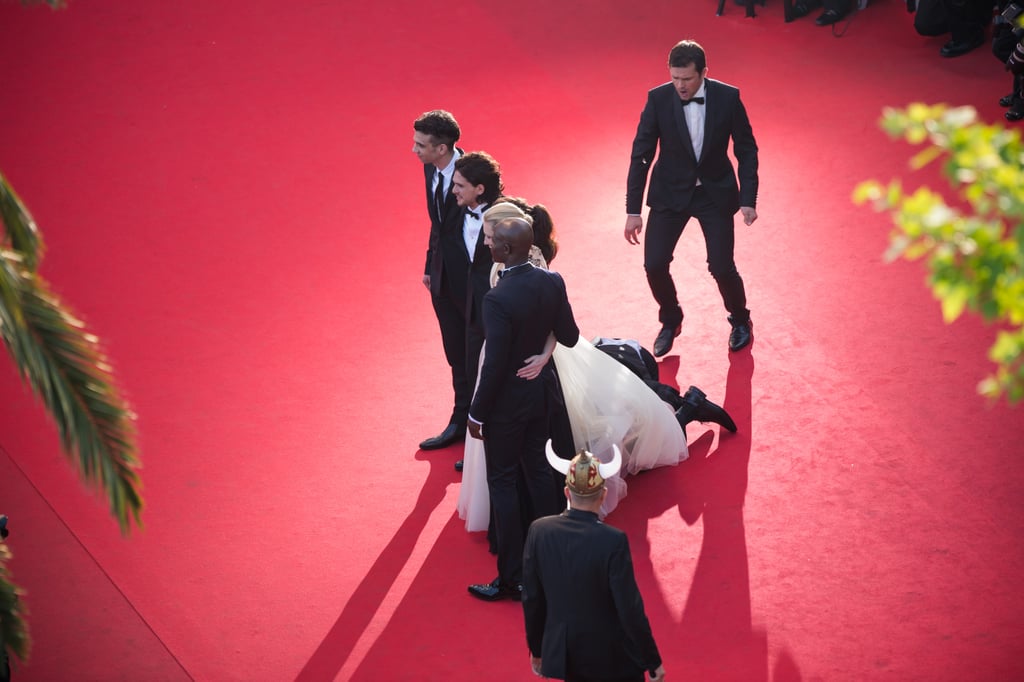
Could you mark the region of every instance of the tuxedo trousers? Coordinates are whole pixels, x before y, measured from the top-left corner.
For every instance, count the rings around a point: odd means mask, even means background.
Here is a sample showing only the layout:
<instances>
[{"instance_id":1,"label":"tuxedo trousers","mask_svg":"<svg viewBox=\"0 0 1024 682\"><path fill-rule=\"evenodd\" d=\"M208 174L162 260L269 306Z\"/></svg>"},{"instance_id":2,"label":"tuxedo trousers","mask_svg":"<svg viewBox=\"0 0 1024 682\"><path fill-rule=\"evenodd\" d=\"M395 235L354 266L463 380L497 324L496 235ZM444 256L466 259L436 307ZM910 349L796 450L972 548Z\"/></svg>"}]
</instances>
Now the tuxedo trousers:
<instances>
[{"instance_id":1,"label":"tuxedo trousers","mask_svg":"<svg viewBox=\"0 0 1024 682\"><path fill-rule=\"evenodd\" d=\"M442 285L441 295L431 296L433 308L439 324L446 361L451 370L454 402L450 423L465 425L467 421L479 366L479 358L484 336L482 331L478 326L467 323L465 303L457 303L447 286Z\"/></svg>"},{"instance_id":2,"label":"tuxedo trousers","mask_svg":"<svg viewBox=\"0 0 1024 682\"><path fill-rule=\"evenodd\" d=\"M483 427L487 478L497 550L498 576L503 584L512 586L522 582L522 556L525 539L524 520L559 513L553 494L552 469L546 460L545 447L550 428L548 414L540 414L534 418L523 421L489 420Z\"/></svg>"},{"instance_id":3,"label":"tuxedo trousers","mask_svg":"<svg viewBox=\"0 0 1024 682\"><path fill-rule=\"evenodd\" d=\"M726 309L730 314L734 323L746 323L749 319L744 285L734 260L734 228L733 215L721 209L702 186L697 186L688 207L681 211L652 207L649 214L644 247L644 264L650 289L659 306L659 319L663 327L676 327L682 322L684 315L670 271L675 249L686 225L692 217L698 220L704 237L709 271L716 281Z\"/></svg>"}]
</instances>

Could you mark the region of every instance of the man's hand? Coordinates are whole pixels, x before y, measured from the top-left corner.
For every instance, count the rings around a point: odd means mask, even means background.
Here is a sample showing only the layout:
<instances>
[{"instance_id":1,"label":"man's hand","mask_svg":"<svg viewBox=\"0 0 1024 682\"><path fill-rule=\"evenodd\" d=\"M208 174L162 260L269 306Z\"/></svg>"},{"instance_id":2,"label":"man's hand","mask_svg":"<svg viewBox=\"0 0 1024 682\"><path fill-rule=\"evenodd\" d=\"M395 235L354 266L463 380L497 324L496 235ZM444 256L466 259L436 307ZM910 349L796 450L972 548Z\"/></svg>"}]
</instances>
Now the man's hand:
<instances>
[{"instance_id":1,"label":"man's hand","mask_svg":"<svg viewBox=\"0 0 1024 682\"><path fill-rule=\"evenodd\" d=\"M430 275L423 275L422 280L423 285L429 290L430 288L431 279Z\"/></svg>"},{"instance_id":2,"label":"man's hand","mask_svg":"<svg viewBox=\"0 0 1024 682\"><path fill-rule=\"evenodd\" d=\"M755 222L758 216L756 210L752 207L741 207L740 210L743 217L744 223L748 226Z\"/></svg>"},{"instance_id":3,"label":"man's hand","mask_svg":"<svg viewBox=\"0 0 1024 682\"><path fill-rule=\"evenodd\" d=\"M625 239L630 243L636 245L640 243L639 236L643 228L643 220L641 216L631 216L627 216L624 232Z\"/></svg>"},{"instance_id":4,"label":"man's hand","mask_svg":"<svg viewBox=\"0 0 1024 682\"><path fill-rule=\"evenodd\" d=\"M483 439L482 432L482 425L477 423L470 419L467 423L469 433L473 438L481 440Z\"/></svg>"},{"instance_id":5,"label":"man's hand","mask_svg":"<svg viewBox=\"0 0 1024 682\"><path fill-rule=\"evenodd\" d=\"M542 676L541 669L542 660L540 657L536 657L531 654L530 659L531 668L534 675L538 676Z\"/></svg>"},{"instance_id":6,"label":"man's hand","mask_svg":"<svg viewBox=\"0 0 1024 682\"><path fill-rule=\"evenodd\" d=\"M650 682L664 682L665 678L665 670L663 665L661 665L649 677Z\"/></svg>"}]
</instances>

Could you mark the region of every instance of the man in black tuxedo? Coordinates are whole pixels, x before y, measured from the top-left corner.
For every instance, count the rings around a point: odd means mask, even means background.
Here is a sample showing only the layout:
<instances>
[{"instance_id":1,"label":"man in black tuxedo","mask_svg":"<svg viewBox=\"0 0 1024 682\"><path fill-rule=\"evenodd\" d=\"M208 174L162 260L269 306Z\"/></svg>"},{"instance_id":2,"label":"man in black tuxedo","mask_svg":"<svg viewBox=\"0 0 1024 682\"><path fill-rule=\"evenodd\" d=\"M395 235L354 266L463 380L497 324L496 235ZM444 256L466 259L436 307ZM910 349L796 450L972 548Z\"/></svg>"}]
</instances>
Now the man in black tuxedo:
<instances>
[{"instance_id":1,"label":"man in black tuxedo","mask_svg":"<svg viewBox=\"0 0 1024 682\"><path fill-rule=\"evenodd\" d=\"M451 369L454 394L454 405L450 421L440 434L426 439L420 443L420 448L426 450L442 448L461 440L465 435L464 426L474 386L467 375L468 357L466 345L465 290L462 284L466 276L464 260L447 264L441 243L442 235L449 236L459 231L461 211L451 190L455 164L464 152L455 146L461 135L460 127L452 114L443 110L432 110L424 113L414 121L413 151L424 165L426 205L430 222L429 239L422 282L431 294L431 301L439 324L446 360Z\"/></svg>"},{"instance_id":2,"label":"man in black tuxedo","mask_svg":"<svg viewBox=\"0 0 1024 682\"><path fill-rule=\"evenodd\" d=\"M756 142L737 88L708 78L704 49L694 41L684 40L673 47L668 58L671 81L649 91L634 140L627 182L625 237L631 244L638 244L643 225L641 213L645 184L657 151L658 159L651 173L647 204L650 208L644 248L644 263L650 288L659 306L660 331L652 349L658 358L669 351L680 332L683 315L669 268L675 247L688 220L697 217L705 239L709 271L717 282L732 327L728 347L734 352L748 345L752 338L750 313L747 308L744 285L734 262L734 214L741 211L745 224L750 225L757 219L758 161ZM728 154L730 138L739 167L735 171Z\"/></svg>"},{"instance_id":3,"label":"man in black tuxedo","mask_svg":"<svg viewBox=\"0 0 1024 682\"><path fill-rule=\"evenodd\" d=\"M488 602L506 598L518 599L521 593L523 540L524 534L521 499L527 504L530 520L558 512L558 502L552 493L552 475L545 461L544 444L549 437L549 413L554 411L558 388L552 363L548 363L533 381L516 376L527 358L543 352L548 335L553 333L558 342L571 347L577 343L580 334L560 275L534 267L528 260L534 234L529 222L515 217L499 221L487 241L494 261L506 264L499 281L484 297L482 309L487 345L478 386L471 406L468 426L471 436L484 439L488 486L496 539L498 576L492 583L469 585L469 593Z\"/></svg>"},{"instance_id":4,"label":"man in black tuxedo","mask_svg":"<svg viewBox=\"0 0 1024 682\"><path fill-rule=\"evenodd\" d=\"M489 246L485 242L482 215L492 203L501 196L504 190L499 163L487 153L482 151L465 154L456 161L453 176L452 190L460 210L458 231L449 233L447 240L443 236L441 242L447 262L457 263L459 267L464 267L467 274L464 285L465 314L467 333L467 355L473 364L468 369L471 391L475 386L481 346L485 337L481 313L483 298L490 289L490 275L493 263Z\"/></svg>"},{"instance_id":5,"label":"man in black tuxedo","mask_svg":"<svg viewBox=\"0 0 1024 682\"><path fill-rule=\"evenodd\" d=\"M634 576L629 545L625 533L599 521L599 510L608 492L604 481L617 472L622 461L617 449L612 462L604 464L585 451L569 461L558 457L549 446L548 461L566 477L565 493L571 508L557 516L550 516L536 520L529 529L523 555L523 603L527 641L534 674L570 681L643 682L645 669L653 682L665 679L665 673Z\"/></svg>"}]
</instances>

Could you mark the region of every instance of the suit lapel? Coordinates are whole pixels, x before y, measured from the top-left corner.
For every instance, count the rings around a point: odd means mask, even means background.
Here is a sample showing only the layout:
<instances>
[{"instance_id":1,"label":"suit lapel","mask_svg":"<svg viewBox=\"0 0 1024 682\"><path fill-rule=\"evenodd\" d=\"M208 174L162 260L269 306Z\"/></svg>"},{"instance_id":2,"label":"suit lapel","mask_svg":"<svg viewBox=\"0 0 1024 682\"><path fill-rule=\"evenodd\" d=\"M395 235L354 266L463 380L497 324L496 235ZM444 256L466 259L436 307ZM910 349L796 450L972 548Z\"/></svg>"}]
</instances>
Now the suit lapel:
<instances>
[{"instance_id":1,"label":"suit lapel","mask_svg":"<svg viewBox=\"0 0 1024 682\"><path fill-rule=\"evenodd\" d=\"M706 88L705 93L704 139L704 145L703 149L707 149L707 144L721 117L714 114L717 112L721 113L721 108L716 108L715 104L719 98L715 96L720 94L717 89L715 82L706 78L705 83Z\"/></svg>"},{"instance_id":2,"label":"suit lapel","mask_svg":"<svg viewBox=\"0 0 1024 682\"><path fill-rule=\"evenodd\" d=\"M673 112L673 117L675 121L677 129L689 156L696 165L697 160L694 154L692 140L689 133L683 104L673 88L671 105Z\"/></svg>"},{"instance_id":3,"label":"suit lapel","mask_svg":"<svg viewBox=\"0 0 1024 682\"><path fill-rule=\"evenodd\" d=\"M459 211L454 193L451 191L451 187L449 187L445 197L444 209L444 213L446 217L454 211Z\"/></svg>"}]
</instances>

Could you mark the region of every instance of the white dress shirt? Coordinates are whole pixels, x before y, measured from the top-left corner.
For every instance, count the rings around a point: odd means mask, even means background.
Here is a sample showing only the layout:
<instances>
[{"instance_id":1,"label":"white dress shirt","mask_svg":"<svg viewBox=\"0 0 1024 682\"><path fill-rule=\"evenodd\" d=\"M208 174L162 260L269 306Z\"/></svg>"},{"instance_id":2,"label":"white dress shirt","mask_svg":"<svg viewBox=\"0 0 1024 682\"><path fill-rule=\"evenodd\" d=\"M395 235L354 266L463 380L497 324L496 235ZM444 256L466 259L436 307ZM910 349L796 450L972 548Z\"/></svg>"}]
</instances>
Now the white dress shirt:
<instances>
[{"instance_id":1,"label":"white dress shirt","mask_svg":"<svg viewBox=\"0 0 1024 682\"><path fill-rule=\"evenodd\" d=\"M482 216L487 208L488 204L479 204L475 209L467 209L476 214L479 218L474 217L468 213L464 216L463 223L463 235L470 262L472 263L474 258L477 243L483 222Z\"/></svg>"},{"instance_id":2,"label":"white dress shirt","mask_svg":"<svg viewBox=\"0 0 1024 682\"><path fill-rule=\"evenodd\" d=\"M683 107L687 126L691 140L695 156L699 163L701 157L704 135L705 113L706 102L703 104L693 102ZM704 98L706 89L706 82L702 82L700 89L694 96Z\"/></svg>"},{"instance_id":3,"label":"white dress shirt","mask_svg":"<svg viewBox=\"0 0 1024 682\"><path fill-rule=\"evenodd\" d=\"M444 183L443 187L446 188L445 195L446 198L451 189L452 178L454 171L455 162L461 155L457 149L448 165L443 169L437 169L432 185L431 191L436 195L437 189L437 185L439 181Z\"/></svg>"}]
</instances>

